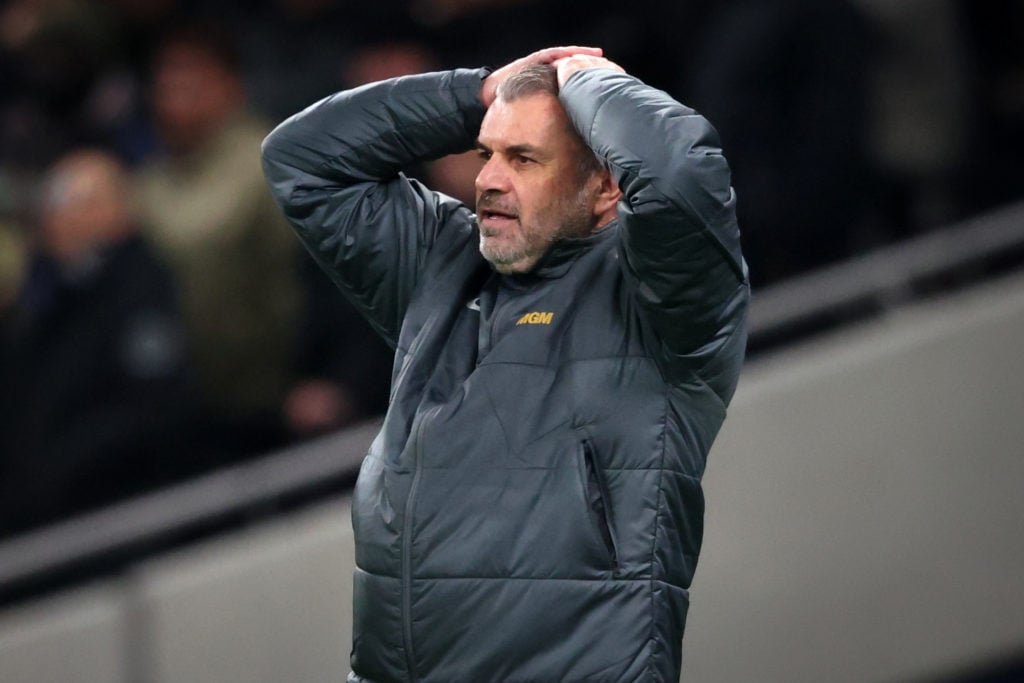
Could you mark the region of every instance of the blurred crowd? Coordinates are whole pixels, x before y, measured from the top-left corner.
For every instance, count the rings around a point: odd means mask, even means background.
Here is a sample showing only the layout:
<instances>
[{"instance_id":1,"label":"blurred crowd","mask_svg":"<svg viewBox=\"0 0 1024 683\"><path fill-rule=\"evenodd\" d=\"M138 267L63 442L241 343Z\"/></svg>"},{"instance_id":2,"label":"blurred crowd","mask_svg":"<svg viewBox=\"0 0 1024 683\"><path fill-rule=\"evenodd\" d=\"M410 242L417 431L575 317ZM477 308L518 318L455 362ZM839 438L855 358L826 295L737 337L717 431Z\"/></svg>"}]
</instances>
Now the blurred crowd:
<instances>
[{"instance_id":1,"label":"blurred crowd","mask_svg":"<svg viewBox=\"0 0 1024 683\"><path fill-rule=\"evenodd\" d=\"M1020 0L635 0L631 2L542 0L9 0L0 4L0 535L22 530L334 430L384 411L392 356L299 246L266 192L259 161L259 143L275 123L337 89L396 75L460 66L497 66L536 48L556 44L597 45L632 73L696 108L717 126L734 173L745 250L756 287L1000 206L1024 195L1017 168L1024 143L1024 5ZM435 188L471 203L478 160L468 153L406 170Z\"/></svg>"}]
</instances>

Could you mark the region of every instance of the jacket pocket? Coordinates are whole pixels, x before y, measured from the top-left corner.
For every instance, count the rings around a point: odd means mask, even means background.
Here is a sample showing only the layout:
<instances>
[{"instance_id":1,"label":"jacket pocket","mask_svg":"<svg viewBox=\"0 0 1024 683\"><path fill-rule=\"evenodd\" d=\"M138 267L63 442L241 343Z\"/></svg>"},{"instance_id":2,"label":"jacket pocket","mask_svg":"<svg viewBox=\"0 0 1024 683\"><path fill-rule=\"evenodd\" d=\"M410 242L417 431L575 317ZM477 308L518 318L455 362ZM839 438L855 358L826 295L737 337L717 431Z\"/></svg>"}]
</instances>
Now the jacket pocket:
<instances>
[{"instance_id":1,"label":"jacket pocket","mask_svg":"<svg viewBox=\"0 0 1024 683\"><path fill-rule=\"evenodd\" d=\"M581 472L585 500L587 504L589 516L597 534L608 554L611 567L615 572L618 568L618 559L611 518L610 497L604 475L597 461L592 444L588 440L584 440L580 446Z\"/></svg>"}]
</instances>

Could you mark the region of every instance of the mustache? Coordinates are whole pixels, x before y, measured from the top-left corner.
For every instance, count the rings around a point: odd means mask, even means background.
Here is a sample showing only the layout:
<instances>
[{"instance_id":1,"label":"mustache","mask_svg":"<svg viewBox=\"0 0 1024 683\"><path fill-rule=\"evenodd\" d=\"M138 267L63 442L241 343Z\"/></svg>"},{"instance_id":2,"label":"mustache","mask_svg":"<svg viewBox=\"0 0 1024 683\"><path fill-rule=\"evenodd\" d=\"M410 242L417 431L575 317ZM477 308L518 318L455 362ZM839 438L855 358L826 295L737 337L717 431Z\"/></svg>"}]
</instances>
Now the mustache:
<instances>
[{"instance_id":1,"label":"mustache","mask_svg":"<svg viewBox=\"0 0 1024 683\"><path fill-rule=\"evenodd\" d=\"M494 191L485 191L478 196L476 203L476 208L477 214L488 211L513 216L518 216L518 207L515 203L503 201L501 195Z\"/></svg>"}]
</instances>

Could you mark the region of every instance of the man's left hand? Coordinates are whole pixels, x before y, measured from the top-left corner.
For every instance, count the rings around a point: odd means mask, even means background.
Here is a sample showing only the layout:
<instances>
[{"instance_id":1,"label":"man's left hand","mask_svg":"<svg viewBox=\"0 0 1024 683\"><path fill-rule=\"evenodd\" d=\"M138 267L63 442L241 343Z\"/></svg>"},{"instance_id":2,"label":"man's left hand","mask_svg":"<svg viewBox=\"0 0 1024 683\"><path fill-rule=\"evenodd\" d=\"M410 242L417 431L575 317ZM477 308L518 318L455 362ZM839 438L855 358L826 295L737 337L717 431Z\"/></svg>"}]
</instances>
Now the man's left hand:
<instances>
[{"instance_id":1,"label":"man's left hand","mask_svg":"<svg viewBox=\"0 0 1024 683\"><path fill-rule=\"evenodd\" d=\"M608 68L625 74L625 70L617 64L603 57L583 54L578 54L571 56L558 59L552 63L556 67L559 87L563 87L565 83L572 74L579 70L591 68Z\"/></svg>"}]
</instances>

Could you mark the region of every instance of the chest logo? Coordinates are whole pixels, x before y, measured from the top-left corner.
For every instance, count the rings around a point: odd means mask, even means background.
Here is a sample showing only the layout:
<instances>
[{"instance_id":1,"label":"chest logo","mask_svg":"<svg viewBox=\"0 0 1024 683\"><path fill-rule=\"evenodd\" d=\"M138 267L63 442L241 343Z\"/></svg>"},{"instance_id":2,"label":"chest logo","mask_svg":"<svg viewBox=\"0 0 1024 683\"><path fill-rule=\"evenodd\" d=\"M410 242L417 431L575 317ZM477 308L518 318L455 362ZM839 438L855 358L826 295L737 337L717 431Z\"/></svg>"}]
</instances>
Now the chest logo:
<instances>
[{"instance_id":1,"label":"chest logo","mask_svg":"<svg viewBox=\"0 0 1024 683\"><path fill-rule=\"evenodd\" d=\"M516 323L517 326L527 324L533 325L537 324L550 325L552 321L554 313L552 312L530 312L522 316Z\"/></svg>"}]
</instances>

